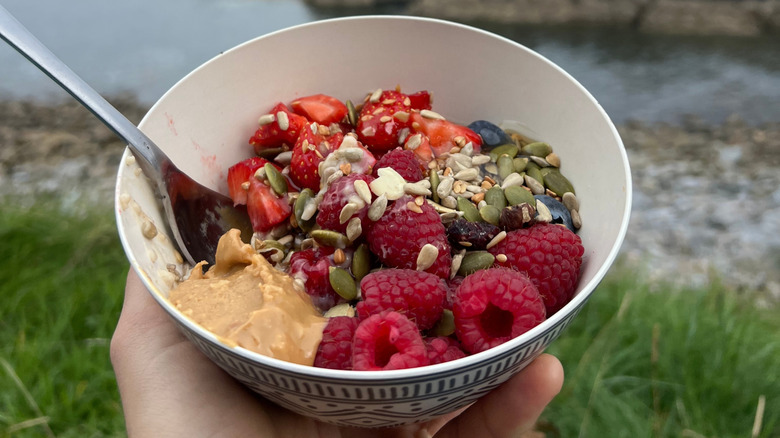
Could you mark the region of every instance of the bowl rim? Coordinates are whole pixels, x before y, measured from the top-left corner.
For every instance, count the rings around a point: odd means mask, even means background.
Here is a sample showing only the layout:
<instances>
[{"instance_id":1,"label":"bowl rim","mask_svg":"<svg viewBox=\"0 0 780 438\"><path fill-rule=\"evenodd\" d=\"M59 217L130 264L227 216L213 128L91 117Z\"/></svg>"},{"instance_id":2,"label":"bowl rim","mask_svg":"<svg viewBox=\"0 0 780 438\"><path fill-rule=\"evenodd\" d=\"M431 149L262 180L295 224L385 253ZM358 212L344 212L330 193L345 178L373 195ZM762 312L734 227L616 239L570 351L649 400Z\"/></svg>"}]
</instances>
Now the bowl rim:
<instances>
[{"instance_id":1,"label":"bowl rim","mask_svg":"<svg viewBox=\"0 0 780 438\"><path fill-rule=\"evenodd\" d=\"M562 308L553 315L530 330L502 344L482 352L444 363L399 370L364 371L327 369L293 363L263 355L240 347L227 345L215 335L182 314L159 292L154 284L142 270L137 259L131 254L121 218L121 209L114 208L120 239L132 267L138 274L148 291L162 308L181 324L221 348L229 349L246 360L294 374L343 381L376 381L403 380L438 374L463 368L473 367L495 356L502 356L549 331L585 303L616 260L628 229L632 203L632 180L627 153L619 133L607 113L591 93L571 75L549 59L524 45L492 32L469 25L436 18L398 15L360 15L317 20L288 27L255 37L224 51L201 64L179 80L152 105L139 124L142 130L147 119L168 95L174 92L178 86L190 77L225 55L261 40L305 28L355 21L417 21L452 27L501 40L537 58L563 75L577 87L591 102L606 122L617 144L626 173L625 188L626 202L616 240L605 260L588 283L581 285L576 295ZM120 182L125 166L120 164L115 191L115 205L120 205ZM126 149L120 163L125 163L131 151Z\"/></svg>"}]
</instances>

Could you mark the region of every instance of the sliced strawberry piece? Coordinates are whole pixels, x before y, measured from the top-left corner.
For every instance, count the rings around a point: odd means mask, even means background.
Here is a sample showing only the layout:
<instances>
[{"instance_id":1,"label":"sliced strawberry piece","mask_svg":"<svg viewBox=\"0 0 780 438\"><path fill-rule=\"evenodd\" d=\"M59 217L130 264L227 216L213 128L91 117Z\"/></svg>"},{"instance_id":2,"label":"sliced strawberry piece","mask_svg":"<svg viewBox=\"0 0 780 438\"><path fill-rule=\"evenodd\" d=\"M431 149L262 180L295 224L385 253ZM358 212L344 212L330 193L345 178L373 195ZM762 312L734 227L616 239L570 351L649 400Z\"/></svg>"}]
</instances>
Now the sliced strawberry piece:
<instances>
[{"instance_id":1,"label":"sliced strawberry piece","mask_svg":"<svg viewBox=\"0 0 780 438\"><path fill-rule=\"evenodd\" d=\"M426 109L430 110L432 106L432 97L428 91L423 90L412 94L408 94L410 108L420 111Z\"/></svg>"},{"instance_id":2,"label":"sliced strawberry piece","mask_svg":"<svg viewBox=\"0 0 780 438\"><path fill-rule=\"evenodd\" d=\"M419 162L426 168L429 162L435 158L429 141L428 137L420 133L415 133L408 136L404 144L404 149L413 151Z\"/></svg>"},{"instance_id":3,"label":"sliced strawberry piece","mask_svg":"<svg viewBox=\"0 0 780 438\"><path fill-rule=\"evenodd\" d=\"M308 123L306 118L289 110L286 105L282 103L278 103L269 113L260 117L260 121L261 125L249 140L249 144L253 146L257 155L262 155L266 150L294 145L300 133Z\"/></svg>"},{"instance_id":4,"label":"sliced strawberry piece","mask_svg":"<svg viewBox=\"0 0 780 438\"><path fill-rule=\"evenodd\" d=\"M295 113L305 117L310 121L325 125L341 122L347 114L348 110L345 104L336 98L322 94L317 94L304 97L295 100L290 104Z\"/></svg>"},{"instance_id":5,"label":"sliced strawberry piece","mask_svg":"<svg viewBox=\"0 0 780 438\"><path fill-rule=\"evenodd\" d=\"M306 125L306 128L302 130L293 148L292 157L290 165L290 176L293 183L301 189L309 188L316 193L320 190L320 184L319 165L332 151L338 148L343 140L343 134L337 133L327 136L313 133L310 125Z\"/></svg>"},{"instance_id":6,"label":"sliced strawberry piece","mask_svg":"<svg viewBox=\"0 0 780 438\"><path fill-rule=\"evenodd\" d=\"M267 185L255 178L250 178L247 194L247 211L254 231L264 232L283 222L291 215L291 208L286 196L280 197Z\"/></svg>"},{"instance_id":7,"label":"sliced strawberry piece","mask_svg":"<svg viewBox=\"0 0 780 438\"><path fill-rule=\"evenodd\" d=\"M410 127L409 115L412 109L408 95L395 91L387 90L382 92L377 102L367 101L361 110L358 123L356 128L359 140L372 152L378 156L399 146L399 135L404 128Z\"/></svg>"},{"instance_id":8,"label":"sliced strawberry piece","mask_svg":"<svg viewBox=\"0 0 780 438\"><path fill-rule=\"evenodd\" d=\"M472 130L465 126L454 123L447 120L436 118L425 117L420 113L416 112L411 114L410 118L412 129L425 135L428 139L432 150L435 156L439 156L450 151L454 147L461 147L470 141L473 145L475 154L480 151L482 142L480 137Z\"/></svg>"},{"instance_id":9,"label":"sliced strawberry piece","mask_svg":"<svg viewBox=\"0 0 780 438\"><path fill-rule=\"evenodd\" d=\"M269 161L260 157L253 157L242 161L230 167L228 171L227 179L229 194L235 205L243 205L247 204L247 194L250 180L255 179L254 175L257 170L265 165Z\"/></svg>"}]
</instances>

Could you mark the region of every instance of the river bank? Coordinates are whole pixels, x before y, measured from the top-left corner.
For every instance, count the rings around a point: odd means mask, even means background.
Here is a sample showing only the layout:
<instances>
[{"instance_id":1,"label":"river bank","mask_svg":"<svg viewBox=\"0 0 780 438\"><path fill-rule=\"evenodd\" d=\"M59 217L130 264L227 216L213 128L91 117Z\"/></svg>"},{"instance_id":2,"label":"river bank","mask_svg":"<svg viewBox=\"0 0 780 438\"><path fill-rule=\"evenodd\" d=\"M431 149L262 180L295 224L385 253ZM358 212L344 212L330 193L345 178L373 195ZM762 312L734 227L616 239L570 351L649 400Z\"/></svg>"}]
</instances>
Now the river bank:
<instances>
[{"instance_id":1,"label":"river bank","mask_svg":"<svg viewBox=\"0 0 780 438\"><path fill-rule=\"evenodd\" d=\"M636 29L642 32L667 34L753 36L780 33L780 0L752 0L744 1L722 0L413 0L399 1L377 0L306 0L307 4L317 7L375 7L392 4L402 8L405 14L431 17L466 22L486 22L520 24L575 24L604 25Z\"/></svg>"},{"instance_id":2,"label":"river bank","mask_svg":"<svg viewBox=\"0 0 780 438\"><path fill-rule=\"evenodd\" d=\"M713 273L730 287L764 292L766 303L780 303L780 137L780 121L754 125L734 116L721 123L709 123L695 117L685 118L676 123L630 121L617 126L629 153L634 185L634 205L630 227L622 252L623 261L640 267L652 280L663 280L684 285L706 285ZM94 205L108 208L112 202L115 173L124 147L122 143L87 111L75 102L48 104L18 101L0 101L0 200L34 205L37 199L56 196L66 210ZM109 99L134 122L138 122L148 108L129 95Z\"/></svg>"}]
</instances>

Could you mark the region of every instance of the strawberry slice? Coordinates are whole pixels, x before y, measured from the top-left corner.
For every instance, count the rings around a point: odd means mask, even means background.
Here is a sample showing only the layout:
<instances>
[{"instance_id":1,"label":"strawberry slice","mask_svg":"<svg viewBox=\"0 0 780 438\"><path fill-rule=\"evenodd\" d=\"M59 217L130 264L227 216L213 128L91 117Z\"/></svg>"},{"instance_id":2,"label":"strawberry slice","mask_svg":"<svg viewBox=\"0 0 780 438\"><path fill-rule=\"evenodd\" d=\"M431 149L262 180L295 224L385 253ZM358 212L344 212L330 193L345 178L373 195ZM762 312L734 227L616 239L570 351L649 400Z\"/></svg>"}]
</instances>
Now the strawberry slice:
<instances>
[{"instance_id":1,"label":"strawberry slice","mask_svg":"<svg viewBox=\"0 0 780 438\"><path fill-rule=\"evenodd\" d=\"M269 161L260 157L253 157L242 161L230 167L228 171L227 179L229 194L235 205L247 205L247 194L250 180L255 179L254 175L257 170L265 165Z\"/></svg>"},{"instance_id":2,"label":"strawberry slice","mask_svg":"<svg viewBox=\"0 0 780 438\"><path fill-rule=\"evenodd\" d=\"M249 187L247 193L247 211L254 231L262 232L267 231L285 221L291 215L291 208L286 196L280 197L274 192L272 188L255 178L251 178L249 182Z\"/></svg>"},{"instance_id":3,"label":"strawberry slice","mask_svg":"<svg viewBox=\"0 0 780 438\"><path fill-rule=\"evenodd\" d=\"M258 155L262 155L270 149L283 148L288 148L295 143L300 133L308 123L306 118L291 111L287 107L284 103L278 103L269 113L261 116L259 120L260 126L249 140L249 144L253 146L255 151Z\"/></svg>"},{"instance_id":4,"label":"strawberry slice","mask_svg":"<svg viewBox=\"0 0 780 438\"><path fill-rule=\"evenodd\" d=\"M328 126L332 123L337 123L343 120L347 114L348 110L345 104L336 98L322 94L318 94L304 97L295 100L290 104L295 113L305 117L310 121Z\"/></svg>"},{"instance_id":5,"label":"strawberry slice","mask_svg":"<svg viewBox=\"0 0 780 438\"><path fill-rule=\"evenodd\" d=\"M415 133L408 136L404 144L404 149L413 151L416 158L424 168L427 168L428 163L434 159L434 157L428 137L420 133Z\"/></svg>"},{"instance_id":6,"label":"strawberry slice","mask_svg":"<svg viewBox=\"0 0 780 438\"><path fill-rule=\"evenodd\" d=\"M410 108L420 111L425 109L430 110L432 106L432 97L428 91L423 90L412 94L408 94Z\"/></svg>"},{"instance_id":7,"label":"strawberry slice","mask_svg":"<svg viewBox=\"0 0 780 438\"><path fill-rule=\"evenodd\" d=\"M367 101L361 110L356 128L359 141L372 152L378 156L399 146L399 136L402 130L410 127L409 115L412 109L411 100L408 95L394 90L384 90L377 99ZM418 97L416 103L424 106L424 98Z\"/></svg>"},{"instance_id":8,"label":"strawberry slice","mask_svg":"<svg viewBox=\"0 0 780 438\"><path fill-rule=\"evenodd\" d=\"M320 191L320 185L319 164L333 151L338 148L343 140L343 134L339 133L335 133L327 136L313 132L312 126L316 128L317 124L307 125L301 132L293 148L292 157L290 165L290 176L293 183L301 189L309 188L316 193Z\"/></svg>"},{"instance_id":9,"label":"strawberry slice","mask_svg":"<svg viewBox=\"0 0 780 438\"><path fill-rule=\"evenodd\" d=\"M482 142L480 136L466 126L461 125L442 119L424 116L420 112L413 112L410 117L412 129L423 134L428 138L430 146L435 156L439 156L450 151L453 147L461 148L470 141L473 145L475 154L480 151Z\"/></svg>"}]
</instances>

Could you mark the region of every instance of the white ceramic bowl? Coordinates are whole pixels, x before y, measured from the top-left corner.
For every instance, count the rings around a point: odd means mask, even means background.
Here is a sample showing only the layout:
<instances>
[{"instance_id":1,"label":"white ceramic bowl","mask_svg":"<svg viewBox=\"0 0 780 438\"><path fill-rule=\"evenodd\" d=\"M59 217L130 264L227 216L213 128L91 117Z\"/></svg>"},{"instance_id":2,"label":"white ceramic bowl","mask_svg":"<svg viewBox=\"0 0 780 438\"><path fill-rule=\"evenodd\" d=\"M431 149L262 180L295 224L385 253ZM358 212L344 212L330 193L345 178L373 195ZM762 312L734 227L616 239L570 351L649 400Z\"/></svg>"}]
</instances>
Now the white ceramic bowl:
<instances>
[{"instance_id":1,"label":"white ceramic bowl","mask_svg":"<svg viewBox=\"0 0 780 438\"><path fill-rule=\"evenodd\" d=\"M133 268L140 274L149 291L193 343L231 375L265 397L293 411L334 424L364 427L391 426L429 419L462 408L504 382L538 356L573 320L615 259L627 228L631 203L631 179L626 153L616 130L601 106L576 80L544 57L518 44L485 31L445 21L408 17L377 16L334 19L298 26L254 39L219 55L183 78L152 107L140 127L169 154L178 167L202 183L226 193L226 172L230 165L253 154L246 141L256 128L257 118L276 103L319 92L356 101L375 88L391 88L401 84L403 91L430 90L434 95L434 109L463 124L477 119L518 121L529 136L551 143L562 160L562 170L576 187L584 223L580 233L586 252L576 295L568 305L532 330L496 348L452 362L409 370L366 372L319 369L280 361L225 344L178 312L166 299L175 275L187 272L163 232L164 220L149 187L127 152L119 169L116 193L116 214L120 237ZM161 232L151 240L142 236L142 222L151 220Z\"/></svg>"}]
</instances>

